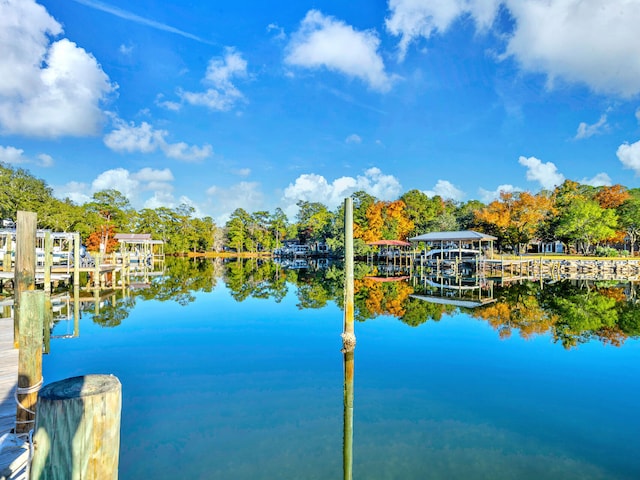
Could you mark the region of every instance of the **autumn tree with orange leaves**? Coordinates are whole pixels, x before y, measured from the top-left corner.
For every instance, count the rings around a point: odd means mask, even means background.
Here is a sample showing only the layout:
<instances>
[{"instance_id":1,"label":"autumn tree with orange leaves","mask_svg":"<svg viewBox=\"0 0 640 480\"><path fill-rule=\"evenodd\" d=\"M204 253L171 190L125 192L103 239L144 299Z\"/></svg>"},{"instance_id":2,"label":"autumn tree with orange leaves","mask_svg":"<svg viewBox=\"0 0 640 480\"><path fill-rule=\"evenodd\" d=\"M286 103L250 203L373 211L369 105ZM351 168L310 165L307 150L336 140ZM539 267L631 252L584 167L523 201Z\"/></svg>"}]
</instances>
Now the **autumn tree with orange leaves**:
<instances>
[{"instance_id":1,"label":"autumn tree with orange leaves","mask_svg":"<svg viewBox=\"0 0 640 480\"><path fill-rule=\"evenodd\" d=\"M384 201L378 201L371 204L366 211L367 228L361 228L353 233L366 242L370 242L383 239L390 240L405 240L414 228L414 224L409 218L406 211L406 205L402 200L397 200L392 202Z\"/></svg>"},{"instance_id":2,"label":"autumn tree with orange leaves","mask_svg":"<svg viewBox=\"0 0 640 480\"><path fill-rule=\"evenodd\" d=\"M486 207L475 212L476 222L483 224L490 233L495 233L502 242L513 246L514 250L520 251L520 246L529 242L537 234L543 223L549 216L555 213L554 201L553 197L542 192L535 195L528 192L500 192L500 199L492 202Z\"/></svg>"}]
</instances>

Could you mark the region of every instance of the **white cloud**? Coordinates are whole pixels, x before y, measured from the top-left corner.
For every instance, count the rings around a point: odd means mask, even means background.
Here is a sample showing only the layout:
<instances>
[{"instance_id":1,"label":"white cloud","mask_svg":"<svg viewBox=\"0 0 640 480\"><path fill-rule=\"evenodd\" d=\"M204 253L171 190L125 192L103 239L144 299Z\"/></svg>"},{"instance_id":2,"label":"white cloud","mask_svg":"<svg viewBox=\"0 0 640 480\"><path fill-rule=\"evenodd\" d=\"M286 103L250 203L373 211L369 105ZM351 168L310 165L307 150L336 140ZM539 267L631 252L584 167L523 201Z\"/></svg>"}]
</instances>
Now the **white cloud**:
<instances>
[{"instance_id":1,"label":"white cloud","mask_svg":"<svg viewBox=\"0 0 640 480\"><path fill-rule=\"evenodd\" d=\"M286 34L283 28L278 25L274 23L272 23L267 26L267 30L268 34L273 32L274 38L278 40L282 40L286 39Z\"/></svg>"},{"instance_id":2,"label":"white cloud","mask_svg":"<svg viewBox=\"0 0 640 480\"><path fill-rule=\"evenodd\" d=\"M616 153L618 158L621 162L625 168L632 169L637 174L635 175L640 175L640 140L632 144L625 143L619 146Z\"/></svg>"},{"instance_id":3,"label":"white cloud","mask_svg":"<svg viewBox=\"0 0 640 480\"><path fill-rule=\"evenodd\" d=\"M104 142L107 147L119 153L131 153L135 152L150 153L160 149L167 157L185 161L198 161L209 157L213 154L213 150L210 145L206 144L201 147L197 146L190 146L183 142L180 142L172 144L167 142L166 137L170 134L165 130L154 129L148 122L143 122L137 127L132 121L130 124L116 118L115 123L115 129L104 136Z\"/></svg>"},{"instance_id":4,"label":"white cloud","mask_svg":"<svg viewBox=\"0 0 640 480\"><path fill-rule=\"evenodd\" d=\"M423 192L430 197L439 196L443 199L448 199L456 201L462 201L465 195L463 191L454 186L451 182L444 180L438 180L432 191L431 189Z\"/></svg>"},{"instance_id":5,"label":"white cloud","mask_svg":"<svg viewBox=\"0 0 640 480\"><path fill-rule=\"evenodd\" d=\"M105 171L99 174L90 184L75 182L70 182L62 186L52 188L58 198L69 198L79 205L91 201L91 196L98 191L110 189L115 189L124 195L135 207L139 205L141 192L152 192L152 196L144 203L145 209L149 205L172 207L176 206L172 193L174 176L170 169L154 169L147 167L135 172L122 168L118 168Z\"/></svg>"},{"instance_id":6,"label":"white cloud","mask_svg":"<svg viewBox=\"0 0 640 480\"><path fill-rule=\"evenodd\" d=\"M137 179L132 178L131 172L123 168L116 168L101 173L94 179L91 185L91 193L103 190L113 189L118 191L130 200L134 198L138 192L140 183Z\"/></svg>"},{"instance_id":7,"label":"white cloud","mask_svg":"<svg viewBox=\"0 0 640 480\"><path fill-rule=\"evenodd\" d=\"M624 96L631 96L640 92L640 43L638 39L638 26L640 22L640 2L624 0L548 0L544 2L533 0L507 0L507 5L516 22L516 27L506 49L506 55L513 56L525 71L546 73L551 86L557 77L570 82L584 83L597 92L618 94Z\"/></svg>"},{"instance_id":8,"label":"white cloud","mask_svg":"<svg viewBox=\"0 0 640 480\"><path fill-rule=\"evenodd\" d=\"M80 205L90 201L91 197L90 187L85 183L72 181L62 186L53 186L54 195L59 198L62 199L68 198L78 205Z\"/></svg>"},{"instance_id":9,"label":"white cloud","mask_svg":"<svg viewBox=\"0 0 640 480\"><path fill-rule=\"evenodd\" d=\"M203 83L212 86L203 92L191 92L179 90L178 93L182 101L193 105L204 106L213 110L222 111L227 111L234 107L237 102L245 100L244 96L236 87L233 82L236 78L245 78L247 75L247 62L243 59L242 55L233 48L227 46L223 57L212 58L209 62Z\"/></svg>"},{"instance_id":10,"label":"white cloud","mask_svg":"<svg viewBox=\"0 0 640 480\"><path fill-rule=\"evenodd\" d=\"M400 194L402 186L394 176L383 174L380 169L374 167L365 171L364 175L360 175L355 178L351 177L340 177L329 183L325 177L315 174L305 174L301 175L285 189L281 200L285 213L291 217L297 212L296 203L300 200L315 202L321 202L331 209L335 208L343 202L345 198L357 191L362 190L382 200L392 200L397 198Z\"/></svg>"},{"instance_id":11,"label":"white cloud","mask_svg":"<svg viewBox=\"0 0 640 480\"><path fill-rule=\"evenodd\" d=\"M0 162L16 165L30 163L35 163L42 167L48 167L53 166L54 161L50 155L43 153L38 154L35 161L24 154L24 150L11 146L4 147L0 145Z\"/></svg>"},{"instance_id":12,"label":"white cloud","mask_svg":"<svg viewBox=\"0 0 640 480\"><path fill-rule=\"evenodd\" d=\"M556 186L561 184L565 179L563 175L557 171L557 167L551 162L544 163L534 157L527 158L522 155L519 159L519 163L527 168L526 178L530 181L537 181L545 189L552 189Z\"/></svg>"},{"instance_id":13,"label":"white cloud","mask_svg":"<svg viewBox=\"0 0 640 480\"><path fill-rule=\"evenodd\" d=\"M39 165L43 167L51 167L55 164L54 163L53 157L47 154L42 153L37 156Z\"/></svg>"},{"instance_id":14,"label":"white cloud","mask_svg":"<svg viewBox=\"0 0 640 480\"><path fill-rule=\"evenodd\" d=\"M0 4L0 101L0 129L5 133L41 137L82 136L95 134L101 129L103 119L100 103L118 87L113 84L92 55L65 38L51 42L52 37L57 37L63 32L60 24L40 5L31 0L3 0Z\"/></svg>"},{"instance_id":15,"label":"white cloud","mask_svg":"<svg viewBox=\"0 0 640 480\"><path fill-rule=\"evenodd\" d=\"M118 50L119 50L120 53L126 56L130 56L133 51L133 46L127 46L123 44L121 44Z\"/></svg>"},{"instance_id":16,"label":"white cloud","mask_svg":"<svg viewBox=\"0 0 640 480\"><path fill-rule=\"evenodd\" d=\"M251 169L249 168L241 168L239 169L233 170L232 173L239 176L246 177L250 175L251 173Z\"/></svg>"},{"instance_id":17,"label":"white cloud","mask_svg":"<svg viewBox=\"0 0 640 480\"><path fill-rule=\"evenodd\" d=\"M190 146L183 142L172 144L166 144L161 145L161 148L167 157L179 160L188 161L198 161L209 157L214 153L211 145L206 144L201 147L194 145Z\"/></svg>"},{"instance_id":18,"label":"white cloud","mask_svg":"<svg viewBox=\"0 0 640 480\"><path fill-rule=\"evenodd\" d=\"M596 187L603 186L611 186L612 184L611 178L606 173L602 172L595 175L592 179L584 178L578 183Z\"/></svg>"},{"instance_id":19,"label":"white cloud","mask_svg":"<svg viewBox=\"0 0 640 480\"><path fill-rule=\"evenodd\" d=\"M362 142L362 138L359 135L355 134L350 134L345 140L346 143L349 144L359 144Z\"/></svg>"},{"instance_id":20,"label":"white cloud","mask_svg":"<svg viewBox=\"0 0 640 480\"><path fill-rule=\"evenodd\" d=\"M556 79L585 84L596 92L609 93L630 97L640 92L640 44L638 40L637 27L640 22L640 2L627 0L543 0L389 0L390 16L385 20L388 32L401 37L399 46L401 57L413 41L421 37L428 38L434 33L446 31L455 21L465 17L473 19L480 30L501 24L494 21L501 5L513 18L513 31L496 31L497 35L505 40L506 46L502 58L513 57L523 70L547 75L549 86L553 86Z\"/></svg>"},{"instance_id":21,"label":"white cloud","mask_svg":"<svg viewBox=\"0 0 640 480\"><path fill-rule=\"evenodd\" d=\"M389 0L388 5L391 15L385 19L386 28L392 35L401 36L399 47L399 57L403 59L410 44L419 37L429 38L433 33L446 31L453 22L461 16L468 15L472 17L480 29L485 29L491 26L501 1L500 0Z\"/></svg>"},{"instance_id":22,"label":"white cloud","mask_svg":"<svg viewBox=\"0 0 640 480\"><path fill-rule=\"evenodd\" d=\"M292 35L288 46L285 61L289 65L313 69L326 68L363 81L374 90L385 92L391 88L394 79L385 72L384 62L378 52L380 40L376 32L372 30L358 31L344 22L333 17L323 15L319 10L310 10L302 21L299 30Z\"/></svg>"},{"instance_id":23,"label":"white cloud","mask_svg":"<svg viewBox=\"0 0 640 480\"><path fill-rule=\"evenodd\" d=\"M499 185L494 191L489 191L482 188L478 189L480 200L485 203L489 203L495 200L499 199L501 193L511 193L520 192L523 190L518 187L508 184Z\"/></svg>"},{"instance_id":24,"label":"white cloud","mask_svg":"<svg viewBox=\"0 0 640 480\"><path fill-rule=\"evenodd\" d=\"M24 150L16 148L12 146L8 146L6 147L0 146L0 162L3 162L7 164L17 165L18 164L25 163L28 161L24 154Z\"/></svg>"},{"instance_id":25,"label":"white cloud","mask_svg":"<svg viewBox=\"0 0 640 480\"><path fill-rule=\"evenodd\" d=\"M583 139L588 138L595 135L600 134L608 130L609 126L607 123L607 115L603 114L600 118L595 124L589 125L585 122L581 122L578 127L575 139Z\"/></svg>"},{"instance_id":26,"label":"white cloud","mask_svg":"<svg viewBox=\"0 0 640 480\"><path fill-rule=\"evenodd\" d=\"M260 209L264 209L265 199L258 182L247 182L243 181L226 188L215 186L211 186L206 192L211 202L211 207L214 211L214 218L217 224L222 225L228 221L231 213L238 208L242 208L250 213Z\"/></svg>"}]
</instances>

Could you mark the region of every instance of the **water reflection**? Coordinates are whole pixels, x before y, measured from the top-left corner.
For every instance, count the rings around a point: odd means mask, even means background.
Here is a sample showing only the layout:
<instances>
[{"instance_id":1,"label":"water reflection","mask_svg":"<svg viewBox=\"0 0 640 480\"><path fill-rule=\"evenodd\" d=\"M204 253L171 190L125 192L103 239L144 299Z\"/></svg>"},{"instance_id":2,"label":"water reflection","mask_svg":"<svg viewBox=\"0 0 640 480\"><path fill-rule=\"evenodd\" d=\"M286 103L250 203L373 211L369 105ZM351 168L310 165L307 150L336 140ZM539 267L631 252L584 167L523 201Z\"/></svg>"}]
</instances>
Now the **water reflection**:
<instances>
[{"instance_id":1,"label":"water reflection","mask_svg":"<svg viewBox=\"0 0 640 480\"><path fill-rule=\"evenodd\" d=\"M416 327L430 321L438 321L461 312L491 325L501 338L508 338L515 333L524 338L549 334L556 343L568 348L593 340L620 347L628 338L638 338L640 334L639 285L633 282L597 282L581 280L566 280L547 283L525 281L508 285L496 284L483 278L427 277L406 271L381 271L375 266L356 263L354 271L354 320L362 322L381 316L392 316L409 326ZM81 297L80 310L93 310L93 321L105 327L114 327L125 321L138 298L174 302L184 306L196 300L196 292L209 292L222 281L236 302L242 302L250 298L281 302L290 291L296 292L298 309L320 309L332 303L344 308L344 272L340 264L309 268L287 268L281 264L262 259L206 260L167 258L166 275L152 279L145 288L117 290L100 294L98 299Z\"/></svg>"}]
</instances>

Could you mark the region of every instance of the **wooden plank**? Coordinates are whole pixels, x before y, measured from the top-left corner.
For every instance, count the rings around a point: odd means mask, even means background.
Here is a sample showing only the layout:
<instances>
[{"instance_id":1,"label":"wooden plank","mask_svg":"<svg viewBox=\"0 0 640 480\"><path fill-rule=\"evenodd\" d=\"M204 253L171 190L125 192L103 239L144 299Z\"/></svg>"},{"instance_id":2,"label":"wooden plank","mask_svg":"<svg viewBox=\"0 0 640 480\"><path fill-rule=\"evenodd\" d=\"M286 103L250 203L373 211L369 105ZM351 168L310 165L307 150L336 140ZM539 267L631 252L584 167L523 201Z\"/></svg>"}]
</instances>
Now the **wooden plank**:
<instances>
[{"instance_id":1,"label":"wooden plank","mask_svg":"<svg viewBox=\"0 0 640 480\"><path fill-rule=\"evenodd\" d=\"M7 433L15 427L16 411L16 403L14 399L14 395L17 382L18 368L18 349L15 349L13 343L13 318L2 318L0 321L0 435Z\"/></svg>"}]
</instances>

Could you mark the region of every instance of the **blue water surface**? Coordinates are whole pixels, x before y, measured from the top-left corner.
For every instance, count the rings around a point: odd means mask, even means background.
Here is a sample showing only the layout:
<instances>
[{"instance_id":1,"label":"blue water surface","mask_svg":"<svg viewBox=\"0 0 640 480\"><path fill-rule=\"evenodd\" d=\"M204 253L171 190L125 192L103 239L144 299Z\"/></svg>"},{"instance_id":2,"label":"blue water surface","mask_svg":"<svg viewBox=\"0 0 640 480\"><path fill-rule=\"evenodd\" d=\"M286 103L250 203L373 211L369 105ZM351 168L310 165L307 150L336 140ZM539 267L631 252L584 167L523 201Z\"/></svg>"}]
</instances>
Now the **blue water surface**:
<instances>
[{"instance_id":1,"label":"blue water surface","mask_svg":"<svg viewBox=\"0 0 640 480\"><path fill-rule=\"evenodd\" d=\"M302 309L292 288L282 301L250 298L237 303L221 281L211 292L194 293L195 300L183 307L178 302L136 299L136 305L118 327L106 328L93 323L91 314L83 313L79 338L54 339L42 365L46 382L89 373L112 373L121 380L123 391L120 462L120 479L335 479L343 476L343 399L342 310L332 303L320 309ZM640 479L640 419L636 409L640 395L640 342L631 339L618 348L591 341L568 351L544 335L525 340L516 335L504 340L485 322L460 313L413 328L387 315L356 324L353 447L353 478L366 479ZM54 334L71 328L61 321Z\"/></svg>"}]
</instances>

